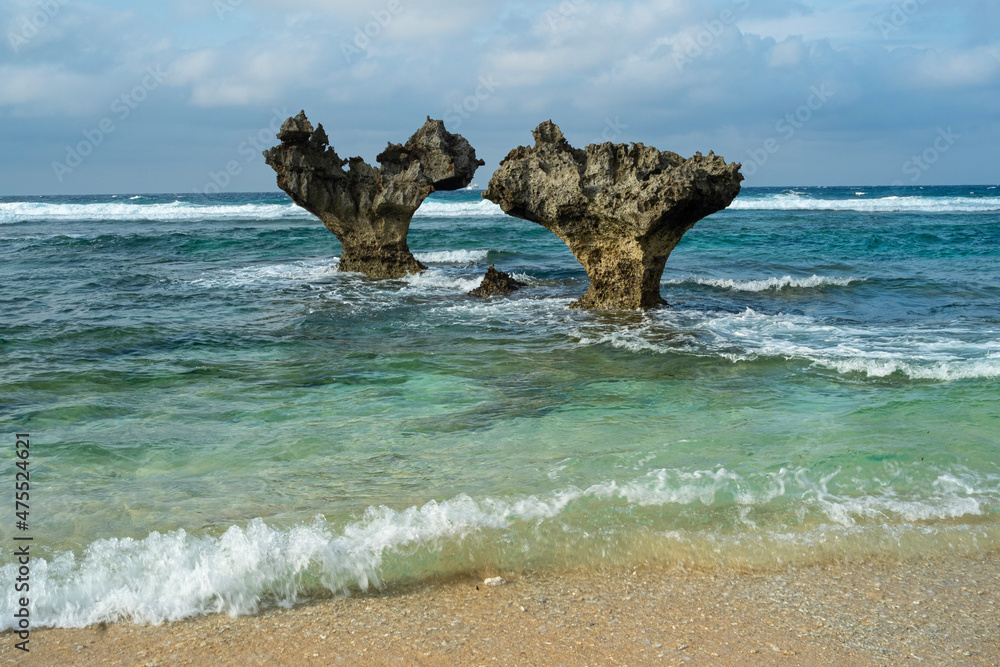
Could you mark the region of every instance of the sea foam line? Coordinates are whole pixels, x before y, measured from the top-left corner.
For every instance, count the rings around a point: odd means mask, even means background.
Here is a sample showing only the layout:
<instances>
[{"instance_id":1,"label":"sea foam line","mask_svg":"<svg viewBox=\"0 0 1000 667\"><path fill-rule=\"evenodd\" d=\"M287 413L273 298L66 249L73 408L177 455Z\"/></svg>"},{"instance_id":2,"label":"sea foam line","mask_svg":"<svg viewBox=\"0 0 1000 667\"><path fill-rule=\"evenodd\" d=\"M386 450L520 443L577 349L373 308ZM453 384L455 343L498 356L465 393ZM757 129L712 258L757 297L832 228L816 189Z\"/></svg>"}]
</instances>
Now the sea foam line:
<instances>
[{"instance_id":1,"label":"sea foam line","mask_svg":"<svg viewBox=\"0 0 1000 667\"><path fill-rule=\"evenodd\" d=\"M940 198L913 196L893 196L869 199L820 199L798 194L781 193L764 197L746 196L736 198L728 208L732 210L811 210L850 211L874 213L879 212L914 212L937 213L964 212L983 212L1000 211L1000 198L994 197L975 198L963 197Z\"/></svg>"},{"instance_id":2,"label":"sea foam line","mask_svg":"<svg viewBox=\"0 0 1000 667\"><path fill-rule=\"evenodd\" d=\"M492 202L485 200L474 202L449 202L430 200L425 200L413 217L504 217L505 215L500 207Z\"/></svg>"},{"instance_id":3,"label":"sea foam line","mask_svg":"<svg viewBox=\"0 0 1000 667\"><path fill-rule=\"evenodd\" d=\"M316 282L329 280L332 274L336 274L339 269L339 257L314 259L282 264L251 266L234 269L226 269L213 272L189 282L200 287L217 288L221 287L232 288L265 283L273 281Z\"/></svg>"},{"instance_id":4,"label":"sea foam line","mask_svg":"<svg viewBox=\"0 0 1000 667\"><path fill-rule=\"evenodd\" d=\"M895 328L872 329L819 320L803 315L761 313L748 308L739 313L708 313L684 310L666 310L646 315L640 324L607 326L581 323L574 332L580 346L606 345L639 353L678 354L724 358L736 363L765 358L797 359L844 374L860 373L874 379L899 373L915 380L949 381L1000 377L1000 340L965 340L981 337L981 333L957 328Z\"/></svg>"},{"instance_id":5,"label":"sea foam line","mask_svg":"<svg viewBox=\"0 0 1000 667\"><path fill-rule=\"evenodd\" d=\"M190 281L193 285L209 288L224 288L243 287L276 283L321 283L329 285L336 276L343 276L346 282L340 282L331 290L338 291L347 285L364 293L359 295L370 301L384 295L364 281L355 285L351 278L361 275L341 272L339 268L339 258L334 257L279 264L254 266L219 270ZM421 273L404 276L399 280L407 285L407 289L432 290L445 290L467 292L479 286L482 280L481 275L471 277L457 274L436 268L431 268ZM431 263L465 263L479 256L485 257L488 251L442 251L437 253L425 253L416 255L422 260ZM393 281L386 284L399 284Z\"/></svg>"},{"instance_id":6,"label":"sea foam line","mask_svg":"<svg viewBox=\"0 0 1000 667\"><path fill-rule=\"evenodd\" d=\"M203 204L178 200L167 203L144 203L134 198L128 201L79 204L40 202L0 202L0 224L8 224L37 221L146 221L161 222L227 220L316 220L312 214L292 203ZM503 211L494 203L484 200L480 202L457 202L425 201L417 211L414 217L444 217L448 218L467 217L504 217Z\"/></svg>"},{"instance_id":7,"label":"sea foam line","mask_svg":"<svg viewBox=\"0 0 1000 667\"><path fill-rule=\"evenodd\" d=\"M942 473L930 484L916 485L924 495L918 498L873 479L878 492L860 495L844 491L858 486L855 479L844 479L845 488L837 487L839 471L822 476L804 469L783 469L743 476L723 468L712 470L659 469L627 482L606 481L583 489L573 486L545 494L505 499L474 499L466 495L400 510L371 506L362 519L338 528L319 515L311 523L278 530L256 518L245 527L233 526L219 536L192 536L182 530L162 534L155 532L143 539L102 539L91 543L79 557L67 551L48 559L32 559L32 618L35 626L78 627L105 622L127 621L156 624L208 613L244 614L257 612L264 604L292 605L319 585L337 594L382 585L381 567L390 554L404 559L418 550L447 553L475 534L502 541L517 522L528 527L560 517L571 503L584 500L649 507L666 505L732 507L747 525L755 525L745 512L781 499L840 527L898 526L901 522L979 515L1000 502L1000 480ZM17 593L9 586L0 597L3 630L12 628ZM9 581L16 577L16 563L0 567L0 576ZM748 537L775 536L774 530L754 531Z\"/></svg>"},{"instance_id":8,"label":"sea foam line","mask_svg":"<svg viewBox=\"0 0 1000 667\"><path fill-rule=\"evenodd\" d=\"M447 251L432 251L428 252L414 253L414 257L419 261L427 263L443 263L466 264L483 261L489 255L489 250L451 250Z\"/></svg>"},{"instance_id":9,"label":"sea foam line","mask_svg":"<svg viewBox=\"0 0 1000 667\"><path fill-rule=\"evenodd\" d=\"M748 280L720 279L699 278L693 277L662 281L665 285L695 284L720 288L732 291L760 292L767 291L778 291L788 288L813 288L825 286L847 286L856 282L864 282L868 278L846 277L828 277L815 275L804 278L794 278L789 275L782 277L772 277L764 279Z\"/></svg>"},{"instance_id":10,"label":"sea foam line","mask_svg":"<svg viewBox=\"0 0 1000 667\"><path fill-rule=\"evenodd\" d=\"M404 276L402 280L412 287L423 288L455 290L466 293L479 287L483 279L480 275L471 278L444 272L440 270L430 269L421 273Z\"/></svg>"},{"instance_id":11,"label":"sea foam line","mask_svg":"<svg viewBox=\"0 0 1000 667\"><path fill-rule=\"evenodd\" d=\"M294 204L264 204L204 205L175 201L171 203L148 204L132 203L59 204L39 202L16 202L0 203L0 224L7 224L36 221L149 221L160 222L226 220L262 220L307 219L313 216Z\"/></svg>"}]
</instances>

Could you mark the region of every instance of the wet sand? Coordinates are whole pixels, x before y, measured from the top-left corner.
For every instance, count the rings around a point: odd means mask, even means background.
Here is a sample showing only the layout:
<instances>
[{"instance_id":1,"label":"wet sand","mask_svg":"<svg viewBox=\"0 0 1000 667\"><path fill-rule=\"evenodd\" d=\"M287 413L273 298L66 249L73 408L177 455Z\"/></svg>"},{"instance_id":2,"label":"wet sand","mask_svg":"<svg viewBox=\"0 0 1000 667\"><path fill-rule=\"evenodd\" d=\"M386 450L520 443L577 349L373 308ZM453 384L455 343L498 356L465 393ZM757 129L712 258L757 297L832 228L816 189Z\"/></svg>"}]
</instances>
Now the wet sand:
<instances>
[{"instance_id":1,"label":"wet sand","mask_svg":"<svg viewBox=\"0 0 1000 667\"><path fill-rule=\"evenodd\" d=\"M31 633L30 656L14 649L14 635L2 634L1 664L70 665L294 665L362 664L445 665L890 665L911 664L1000 665L1000 553L977 559L952 558L912 563L859 563L755 573L662 571L642 568L608 572L506 573L507 585L488 588L480 577L403 587L235 618L219 615L151 627L123 624L67 630L39 629Z\"/></svg>"}]
</instances>

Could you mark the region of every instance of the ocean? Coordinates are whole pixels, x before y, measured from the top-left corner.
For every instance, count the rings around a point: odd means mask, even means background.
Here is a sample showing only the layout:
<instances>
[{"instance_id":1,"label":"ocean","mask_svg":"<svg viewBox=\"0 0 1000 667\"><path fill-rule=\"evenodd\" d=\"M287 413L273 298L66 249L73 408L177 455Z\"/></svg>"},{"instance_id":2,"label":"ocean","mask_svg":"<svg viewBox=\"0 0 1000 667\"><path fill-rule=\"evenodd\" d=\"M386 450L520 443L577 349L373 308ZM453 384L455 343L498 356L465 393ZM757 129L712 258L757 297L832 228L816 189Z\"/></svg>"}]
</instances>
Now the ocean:
<instances>
[{"instance_id":1,"label":"ocean","mask_svg":"<svg viewBox=\"0 0 1000 667\"><path fill-rule=\"evenodd\" d=\"M684 569L761 570L839 562L987 555L1000 548L1000 194L996 186L958 187L746 188L731 207L697 223L668 260L661 291L671 306L651 312L586 312L567 307L587 289L587 275L563 243L538 225L509 217L475 191L433 194L414 217L408 242L427 272L401 280L373 281L337 270L338 242L319 222L279 193L0 197L0 428L7 452L2 485L8 515L0 524L0 628L14 628L15 536L32 536L30 574L32 625L74 627L103 622L159 623L214 612L242 613L379 587L473 576L645 565ZM15 524L15 439L30 434L30 520L23 531ZM481 300L467 296L492 262L529 285L510 297Z\"/></svg>"}]
</instances>

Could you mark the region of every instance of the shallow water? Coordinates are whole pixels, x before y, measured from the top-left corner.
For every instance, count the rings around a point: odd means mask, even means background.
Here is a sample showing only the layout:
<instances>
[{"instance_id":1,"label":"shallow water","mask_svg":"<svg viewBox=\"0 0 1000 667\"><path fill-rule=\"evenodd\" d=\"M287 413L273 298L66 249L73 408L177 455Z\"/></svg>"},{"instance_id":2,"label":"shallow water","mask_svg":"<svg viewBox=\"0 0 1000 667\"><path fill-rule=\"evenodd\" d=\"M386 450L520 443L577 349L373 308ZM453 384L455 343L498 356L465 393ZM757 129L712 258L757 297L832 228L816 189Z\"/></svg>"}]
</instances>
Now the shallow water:
<instances>
[{"instance_id":1,"label":"shallow water","mask_svg":"<svg viewBox=\"0 0 1000 667\"><path fill-rule=\"evenodd\" d=\"M746 189L731 208L696 224L668 260L661 291L672 307L649 313L586 313L566 307L586 290L586 275L562 242L537 225L505 216L473 191L433 195L413 221L409 245L430 270L403 280L377 282L337 271L338 243L316 220L276 194L0 198L0 301L7 316L0 325L0 420L13 452L14 432L32 434L32 534L35 624L73 625L124 619L156 621L215 610L250 611L262 600L291 602L327 589L345 593L368 585L491 568L556 568L644 561L738 568L835 559L980 553L1000 547L1000 262L1000 193L985 187ZM510 298L481 301L466 296L491 262L530 284ZM10 544L14 519L0 524L0 541ZM5 619L14 605L13 590L2 597Z\"/></svg>"}]
</instances>

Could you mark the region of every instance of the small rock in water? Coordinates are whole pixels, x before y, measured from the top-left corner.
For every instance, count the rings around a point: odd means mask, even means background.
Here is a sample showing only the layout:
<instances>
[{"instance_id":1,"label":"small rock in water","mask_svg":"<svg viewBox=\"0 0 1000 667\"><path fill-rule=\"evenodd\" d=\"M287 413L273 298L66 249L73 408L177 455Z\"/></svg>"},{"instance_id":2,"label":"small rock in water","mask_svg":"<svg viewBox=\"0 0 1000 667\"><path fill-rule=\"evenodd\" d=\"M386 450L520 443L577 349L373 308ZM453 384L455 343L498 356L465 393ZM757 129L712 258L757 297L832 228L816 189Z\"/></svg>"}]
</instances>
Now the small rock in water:
<instances>
[{"instance_id":1,"label":"small rock in water","mask_svg":"<svg viewBox=\"0 0 1000 667\"><path fill-rule=\"evenodd\" d=\"M499 576L497 577L488 578L484 580L484 585L491 587L497 587L505 585L508 583L506 580Z\"/></svg>"},{"instance_id":2,"label":"small rock in water","mask_svg":"<svg viewBox=\"0 0 1000 667\"><path fill-rule=\"evenodd\" d=\"M469 292L469 295L483 298L496 295L508 295L512 292L522 287L526 286L526 284L513 278L508 274L495 269L495 265L491 265L488 269L480 286Z\"/></svg>"}]
</instances>

